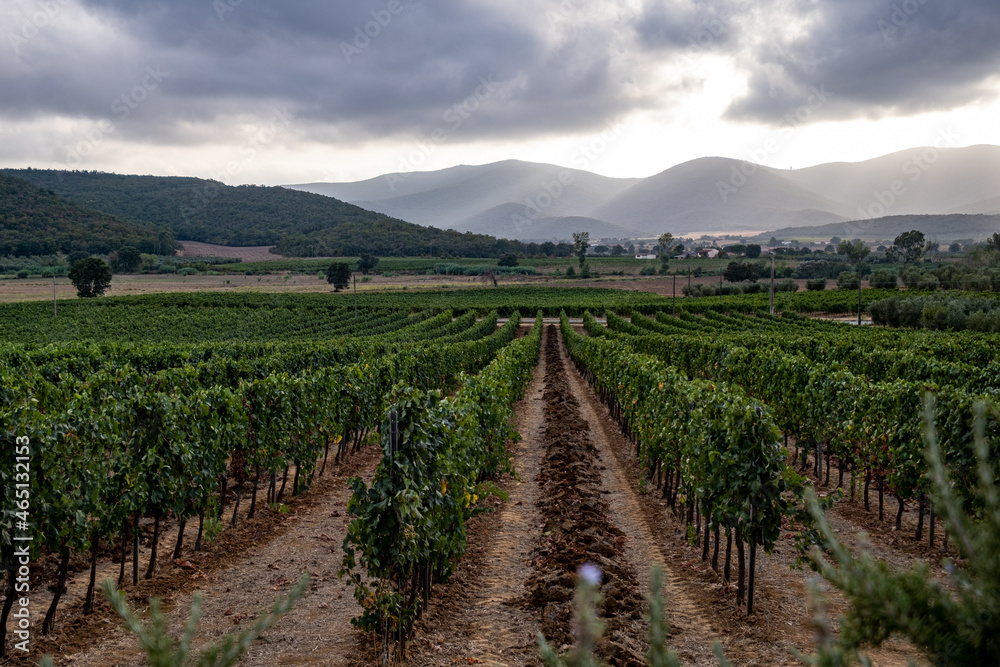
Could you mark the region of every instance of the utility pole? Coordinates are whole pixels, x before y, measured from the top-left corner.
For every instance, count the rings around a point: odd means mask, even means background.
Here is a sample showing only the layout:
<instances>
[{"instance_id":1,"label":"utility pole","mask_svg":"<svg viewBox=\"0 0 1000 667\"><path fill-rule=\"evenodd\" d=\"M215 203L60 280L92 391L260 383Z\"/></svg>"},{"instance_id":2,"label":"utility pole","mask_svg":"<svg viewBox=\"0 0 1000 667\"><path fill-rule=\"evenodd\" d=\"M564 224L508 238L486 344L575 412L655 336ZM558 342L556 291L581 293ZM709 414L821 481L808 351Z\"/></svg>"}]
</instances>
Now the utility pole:
<instances>
[{"instance_id":1,"label":"utility pole","mask_svg":"<svg viewBox=\"0 0 1000 667\"><path fill-rule=\"evenodd\" d=\"M859 262L857 271L858 285L858 326L861 326L862 322L861 318L862 308L861 278L861 263Z\"/></svg>"},{"instance_id":2,"label":"utility pole","mask_svg":"<svg viewBox=\"0 0 1000 667\"><path fill-rule=\"evenodd\" d=\"M57 308L56 293L55 276L54 273L52 278L53 290L53 313L54 319L57 315Z\"/></svg>"},{"instance_id":3,"label":"utility pole","mask_svg":"<svg viewBox=\"0 0 1000 667\"><path fill-rule=\"evenodd\" d=\"M691 274L692 272L690 268L688 270L688 296L690 297L692 293L691 292Z\"/></svg>"},{"instance_id":4,"label":"utility pole","mask_svg":"<svg viewBox=\"0 0 1000 667\"><path fill-rule=\"evenodd\" d=\"M676 317L676 279L677 275L675 270L673 277L673 316Z\"/></svg>"},{"instance_id":5,"label":"utility pole","mask_svg":"<svg viewBox=\"0 0 1000 667\"><path fill-rule=\"evenodd\" d=\"M770 296L770 315L774 316L775 312L774 304L775 290L774 280L775 276L775 257L772 251L771 255Z\"/></svg>"},{"instance_id":6,"label":"utility pole","mask_svg":"<svg viewBox=\"0 0 1000 667\"><path fill-rule=\"evenodd\" d=\"M357 293L356 284L357 286L356 274L354 274L353 277L354 304L354 314L355 320L357 317Z\"/></svg>"}]
</instances>

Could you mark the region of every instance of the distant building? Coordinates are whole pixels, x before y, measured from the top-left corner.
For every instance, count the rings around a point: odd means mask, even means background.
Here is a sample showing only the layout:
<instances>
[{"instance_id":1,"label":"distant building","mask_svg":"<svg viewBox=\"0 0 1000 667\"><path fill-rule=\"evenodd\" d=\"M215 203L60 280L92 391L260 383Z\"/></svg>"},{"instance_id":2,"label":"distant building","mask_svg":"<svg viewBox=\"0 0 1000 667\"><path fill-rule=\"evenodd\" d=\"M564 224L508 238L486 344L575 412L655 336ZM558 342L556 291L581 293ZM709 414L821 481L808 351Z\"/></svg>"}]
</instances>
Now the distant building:
<instances>
[{"instance_id":1,"label":"distant building","mask_svg":"<svg viewBox=\"0 0 1000 667\"><path fill-rule=\"evenodd\" d=\"M657 255L653 254L636 254L634 258L641 260L653 260L657 259Z\"/></svg>"},{"instance_id":2,"label":"distant building","mask_svg":"<svg viewBox=\"0 0 1000 667\"><path fill-rule=\"evenodd\" d=\"M705 258L716 258L720 251L717 249L711 248L707 248L698 251L699 256Z\"/></svg>"}]
</instances>

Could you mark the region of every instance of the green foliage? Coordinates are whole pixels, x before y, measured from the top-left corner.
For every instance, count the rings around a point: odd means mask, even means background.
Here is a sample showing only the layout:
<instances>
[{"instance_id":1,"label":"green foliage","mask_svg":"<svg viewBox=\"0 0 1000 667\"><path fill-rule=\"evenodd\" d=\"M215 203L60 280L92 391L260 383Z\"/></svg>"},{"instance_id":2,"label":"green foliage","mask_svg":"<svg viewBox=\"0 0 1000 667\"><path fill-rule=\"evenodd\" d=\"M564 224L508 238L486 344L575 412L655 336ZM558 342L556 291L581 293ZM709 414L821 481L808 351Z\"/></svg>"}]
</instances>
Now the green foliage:
<instances>
[{"instance_id":1,"label":"green foliage","mask_svg":"<svg viewBox=\"0 0 1000 667\"><path fill-rule=\"evenodd\" d=\"M870 284L872 288L881 289L897 289L897 276L895 272L890 270L875 270L870 279Z\"/></svg>"},{"instance_id":2,"label":"green foliage","mask_svg":"<svg viewBox=\"0 0 1000 667\"><path fill-rule=\"evenodd\" d=\"M69 278L77 290L78 298L89 298L101 296L111 286L112 274L110 267L101 259L90 257L76 262L68 274Z\"/></svg>"},{"instance_id":3,"label":"green foliage","mask_svg":"<svg viewBox=\"0 0 1000 667\"><path fill-rule=\"evenodd\" d=\"M870 253L870 248L860 240L856 239L852 241L841 241L837 246L837 253L845 256L850 264L855 267L855 270L860 274L861 266Z\"/></svg>"},{"instance_id":4,"label":"green foliage","mask_svg":"<svg viewBox=\"0 0 1000 667\"><path fill-rule=\"evenodd\" d=\"M573 254L577 257L580 267L582 268L586 260L586 256L589 245L589 232L574 232L572 236L573 238Z\"/></svg>"},{"instance_id":5,"label":"green foliage","mask_svg":"<svg viewBox=\"0 0 1000 667\"><path fill-rule=\"evenodd\" d=\"M798 285L794 279L788 278L778 281L775 285L775 292L794 292L798 291Z\"/></svg>"},{"instance_id":6,"label":"green foliage","mask_svg":"<svg viewBox=\"0 0 1000 667\"><path fill-rule=\"evenodd\" d=\"M0 172L0 256L15 256L19 257L52 255L58 252L66 253L105 254L124 245L131 245L142 248L153 248L156 235L153 226L124 220L93 210L91 204L74 204L62 198L46 186L40 187L8 173ZM38 172L32 171L28 176Z\"/></svg>"},{"instance_id":7,"label":"green foliage","mask_svg":"<svg viewBox=\"0 0 1000 667\"><path fill-rule=\"evenodd\" d=\"M142 263L142 257L140 252L133 246L122 246L116 253L115 259L112 263L113 270L117 273L133 273L137 271Z\"/></svg>"},{"instance_id":8,"label":"green foliage","mask_svg":"<svg viewBox=\"0 0 1000 667\"><path fill-rule=\"evenodd\" d=\"M843 271L837 278L837 288L843 290L857 290L859 287L859 280L857 272Z\"/></svg>"},{"instance_id":9,"label":"green foliage","mask_svg":"<svg viewBox=\"0 0 1000 667\"><path fill-rule=\"evenodd\" d=\"M966 329L984 332L1000 332L1000 301L991 298L960 296L952 294L938 295L896 296L872 303L869 307L874 323L878 325L919 329L961 331Z\"/></svg>"},{"instance_id":10,"label":"green foliage","mask_svg":"<svg viewBox=\"0 0 1000 667\"><path fill-rule=\"evenodd\" d=\"M723 277L729 282L756 282L760 276L760 268L756 263L732 261L728 264Z\"/></svg>"},{"instance_id":11,"label":"green foliage","mask_svg":"<svg viewBox=\"0 0 1000 667\"><path fill-rule=\"evenodd\" d=\"M485 511L479 500L496 488L490 480L513 470L505 442L518 436L511 426L512 406L522 395L538 356L542 324L540 313L530 336L513 340L519 317L512 318L504 328L506 346L496 350L496 357L476 376L462 376L460 389L451 398L442 398L441 392L396 385L393 407L398 417L399 448L393 452L387 428L383 427L383 456L370 487L358 477L351 480L353 495L348 508L352 518L344 544L345 555L339 576L349 576L355 588L354 594L364 612L352 622L361 628L381 633L384 655L397 655L403 648L422 600L427 600L432 580L446 580L466 548L465 523L480 511Z\"/></svg>"},{"instance_id":12,"label":"green foliage","mask_svg":"<svg viewBox=\"0 0 1000 667\"><path fill-rule=\"evenodd\" d=\"M996 232L986 240L986 246L992 250L1000 252L1000 232Z\"/></svg>"},{"instance_id":13,"label":"green foliage","mask_svg":"<svg viewBox=\"0 0 1000 667\"><path fill-rule=\"evenodd\" d=\"M362 274L367 276L369 272L373 271L379 263L379 258L367 253L363 253L360 257L357 264L357 270L361 272Z\"/></svg>"},{"instance_id":14,"label":"green foliage","mask_svg":"<svg viewBox=\"0 0 1000 667\"><path fill-rule=\"evenodd\" d=\"M761 246L758 244L747 244L745 251L745 256L749 259L755 259L760 257L761 253Z\"/></svg>"},{"instance_id":15,"label":"green foliage","mask_svg":"<svg viewBox=\"0 0 1000 667\"><path fill-rule=\"evenodd\" d=\"M614 396L626 424L637 440L643 465L651 469L660 461L664 471L679 471L687 497L698 502L704 515L714 523L732 528L741 540L753 540L770 553L780 533L782 517L788 514L791 502L782 494L787 490L800 491L800 480L784 463L785 450L780 446L780 434L772 414L737 387L721 381L689 380L678 370L653 354L666 348L666 337L645 337L598 335L582 336L574 331L564 315L561 330L571 356L592 377L596 391ZM628 324L610 312L607 319L612 330L635 332Z\"/></svg>"},{"instance_id":16,"label":"green foliage","mask_svg":"<svg viewBox=\"0 0 1000 667\"><path fill-rule=\"evenodd\" d=\"M516 254L512 253L507 253L500 257L497 263L498 267L516 267L518 264L518 259Z\"/></svg>"},{"instance_id":17,"label":"green foliage","mask_svg":"<svg viewBox=\"0 0 1000 667\"><path fill-rule=\"evenodd\" d=\"M895 261L901 262L905 264L911 264L920 260L926 250L924 233L916 230L912 230L903 233L896 237L892 245L887 252L887 255Z\"/></svg>"},{"instance_id":18,"label":"green foliage","mask_svg":"<svg viewBox=\"0 0 1000 667\"><path fill-rule=\"evenodd\" d=\"M925 457L933 479L933 494L950 536L954 539L963 560L943 562L950 578L947 586L930 579L927 565L921 562L908 571L893 572L883 560L876 560L866 550L856 557L843 547L812 499L810 504L833 562L816 550L812 555L823 576L844 593L850 605L841 623L840 652L851 656L865 646L878 647L897 634L909 640L932 665L983 665L1000 663L1000 567L996 555L1000 549L1000 507L995 468L995 442L991 449L986 437L986 410L997 411L995 406L978 403L975 410L974 436L976 484L979 509L973 517L962 498L955 493L956 464L945 465L946 441L938 437L933 396L927 396L924 407Z\"/></svg>"},{"instance_id":19,"label":"green foliage","mask_svg":"<svg viewBox=\"0 0 1000 667\"><path fill-rule=\"evenodd\" d=\"M172 254L175 239L239 246L275 245L277 254L299 257L358 256L363 253L385 256L404 256L419 254L483 257L498 257L507 252L524 252L530 255L542 254L540 245L415 225L321 195L286 188L247 185L229 186L217 181L185 177L131 176L90 171L6 170L11 174L54 192L68 200L105 213L100 218L104 227L87 223L86 232L73 239L92 243L91 252L106 253L127 243L145 252ZM115 236L113 242L103 243L104 229L112 223L131 231L133 237ZM47 254L25 246L23 254ZM569 255L569 245L560 245L560 252Z\"/></svg>"},{"instance_id":20,"label":"green foliage","mask_svg":"<svg viewBox=\"0 0 1000 667\"><path fill-rule=\"evenodd\" d=\"M341 262L333 262L328 268L326 272L326 278L328 283L334 285L335 291L339 292L340 290L348 287L351 276L351 269L349 264Z\"/></svg>"},{"instance_id":21,"label":"green foliage","mask_svg":"<svg viewBox=\"0 0 1000 667\"><path fill-rule=\"evenodd\" d=\"M203 526L204 534L203 536L206 542L212 542L221 533L224 528L224 522L210 515L205 517Z\"/></svg>"},{"instance_id":22,"label":"green foliage","mask_svg":"<svg viewBox=\"0 0 1000 667\"><path fill-rule=\"evenodd\" d=\"M303 595L309 583L309 574L304 574L298 583L285 598L275 602L269 613L260 617L251 628L236 635L227 635L223 640L204 649L196 656L192 654L192 646L197 630L202 611L203 595L196 593L189 618L185 625L184 634L179 642L168 635L167 620L161 610L160 601L154 598L150 602L150 620L145 624L134 611L129 608L126 594L116 590L112 579L106 579L103 584L104 594L130 630L136 635L150 667L186 667L191 664L200 667L229 667L238 663L241 657L256 639L282 616L290 610L295 601Z\"/></svg>"}]
</instances>

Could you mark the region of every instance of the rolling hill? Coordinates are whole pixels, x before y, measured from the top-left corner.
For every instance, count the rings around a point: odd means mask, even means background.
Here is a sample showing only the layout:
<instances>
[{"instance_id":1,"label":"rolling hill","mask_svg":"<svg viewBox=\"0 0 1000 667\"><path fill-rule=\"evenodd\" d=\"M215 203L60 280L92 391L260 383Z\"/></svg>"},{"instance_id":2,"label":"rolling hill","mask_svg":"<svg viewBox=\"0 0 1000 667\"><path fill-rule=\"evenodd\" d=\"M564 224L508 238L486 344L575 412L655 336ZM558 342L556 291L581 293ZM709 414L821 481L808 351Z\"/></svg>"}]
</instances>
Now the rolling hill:
<instances>
[{"instance_id":1,"label":"rolling hill","mask_svg":"<svg viewBox=\"0 0 1000 667\"><path fill-rule=\"evenodd\" d=\"M1000 215L973 215L951 214L947 215L910 215L890 216L869 220L854 221L816 226L793 227L781 229L761 235L758 240L767 241L772 235L783 240L816 238L823 239L837 237L850 239L857 238L868 241L891 241L897 236L912 229L922 232L932 242L947 243L961 239L982 240L1000 230Z\"/></svg>"},{"instance_id":2,"label":"rolling hill","mask_svg":"<svg viewBox=\"0 0 1000 667\"><path fill-rule=\"evenodd\" d=\"M416 225L325 196L286 188L244 185L228 186L220 182L195 178L123 175L97 172L24 169L4 171L9 175L19 177L52 191L80 206L86 206L142 227L171 229L178 239L232 246L275 246L274 252L287 256L329 256L362 254L399 255L439 254L487 257L510 251L536 251L521 244L485 235L467 234Z\"/></svg>"},{"instance_id":3,"label":"rolling hill","mask_svg":"<svg viewBox=\"0 0 1000 667\"><path fill-rule=\"evenodd\" d=\"M363 207L421 224L528 241L567 240L576 229L552 223L555 219L586 216L599 205L637 183L641 179L614 179L584 171L514 160L509 160L480 166L459 166L439 171L404 174L390 174L355 183L317 183L286 186L290 188L341 198ZM613 224L602 226L593 221L591 235L618 236L637 233L637 229L620 229ZM524 225L521 217L546 222L540 225Z\"/></svg>"},{"instance_id":4,"label":"rolling hill","mask_svg":"<svg viewBox=\"0 0 1000 667\"><path fill-rule=\"evenodd\" d=\"M592 237L656 236L668 230L676 235L723 231L774 230L779 228L824 225L888 215L935 214L991 214L1000 212L1000 146L973 146L953 149L916 148L857 163L832 163L796 170L781 170L727 158L710 157L689 161L644 179L614 179L560 167L512 160L477 166L460 166L438 171L387 175L354 183L317 183L286 186L295 189L335 196L359 205L422 224L521 239L568 239L574 231L590 231Z\"/></svg>"},{"instance_id":5,"label":"rolling hill","mask_svg":"<svg viewBox=\"0 0 1000 667\"><path fill-rule=\"evenodd\" d=\"M128 221L108 214L82 207L28 181L0 172L0 256L32 256L79 252L104 254L127 245L135 247L142 252L154 252L162 241L172 248L173 242L169 236L161 238L153 225Z\"/></svg>"}]
</instances>

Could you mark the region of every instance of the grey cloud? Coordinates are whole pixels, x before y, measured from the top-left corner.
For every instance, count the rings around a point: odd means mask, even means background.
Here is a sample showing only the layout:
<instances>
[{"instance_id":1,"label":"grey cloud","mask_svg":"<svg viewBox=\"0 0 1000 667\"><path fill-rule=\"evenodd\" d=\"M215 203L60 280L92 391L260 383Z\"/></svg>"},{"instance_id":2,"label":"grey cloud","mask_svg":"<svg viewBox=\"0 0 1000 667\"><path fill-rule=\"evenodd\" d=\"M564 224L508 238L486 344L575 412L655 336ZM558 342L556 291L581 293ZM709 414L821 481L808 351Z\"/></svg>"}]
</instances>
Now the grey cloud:
<instances>
[{"instance_id":1,"label":"grey cloud","mask_svg":"<svg viewBox=\"0 0 1000 667\"><path fill-rule=\"evenodd\" d=\"M190 0L171 1L80 0L116 38L95 40L87 35L54 31L27 45L15 68L3 65L13 54L0 53L0 112L9 116L32 117L55 113L101 120L109 117L114 100L141 83L147 65L160 66L171 75L121 126L119 135L197 143L204 135L177 133L177 123L208 124L243 113L264 113L274 105L287 105L299 123L352 127L356 138L431 131L450 108L473 94L483 77L506 85L469 119L464 131L475 131L478 138L533 134L600 126L611 115L619 114L652 97L637 95L613 52L620 27L588 21L588 1L572 0L566 12L555 1L519 13L500 0L399 0L399 12L389 14L390 0L331 4L319 1L284 3ZM555 11L559 40L553 41L549 8ZM357 35L367 28L378 36Z\"/></svg>"},{"instance_id":2,"label":"grey cloud","mask_svg":"<svg viewBox=\"0 0 1000 667\"><path fill-rule=\"evenodd\" d=\"M784 37L777 15L763 25L750 62L741 63L751 72L748 96L734 103L727 113L730 118L761 120L776 123L808 102L813 87L824 87L831 92L831 100L813 113L810 119L843 119L862 116L903 115L958 107L986 96L996 96L996 75L1000 68L1000 5L994 0L898 0L891 2L871 2L867 0L838 0L834 2L794 2L798 17L813 18L807 32L790 40ZM774 2L767 7L772 11L781 6Z\"/></svg>"}]
</instances>

